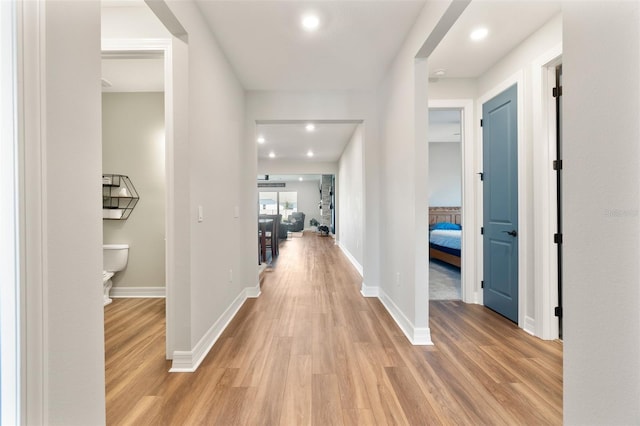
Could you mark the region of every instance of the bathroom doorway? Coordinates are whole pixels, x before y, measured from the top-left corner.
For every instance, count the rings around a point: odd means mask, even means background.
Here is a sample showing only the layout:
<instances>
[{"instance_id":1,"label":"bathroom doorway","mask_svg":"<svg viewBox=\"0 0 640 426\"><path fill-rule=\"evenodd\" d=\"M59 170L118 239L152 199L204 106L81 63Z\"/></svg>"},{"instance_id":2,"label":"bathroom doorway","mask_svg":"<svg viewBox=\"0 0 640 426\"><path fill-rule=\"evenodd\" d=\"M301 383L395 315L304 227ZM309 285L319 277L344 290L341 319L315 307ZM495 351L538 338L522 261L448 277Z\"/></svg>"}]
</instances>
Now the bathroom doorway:
<instances>
[{"instance_id":1,"label":"bathroom doorway","mask_svg":"<svg viewBox=\"0 0 640 426\"><path fill-rule=\"evenodd\" d=\"M111 298L128 297L164 297L166 280L165 268L166 190L165 156L164 51L104 51L102 57L102 143L103 176L127 176L129 185L138 193L139 199L127 217L111 214L114 210L103 208L103 244L129 244L129 253L127 267L112 277L113 286L110 292Z\"/></svg>"}]
</instances>

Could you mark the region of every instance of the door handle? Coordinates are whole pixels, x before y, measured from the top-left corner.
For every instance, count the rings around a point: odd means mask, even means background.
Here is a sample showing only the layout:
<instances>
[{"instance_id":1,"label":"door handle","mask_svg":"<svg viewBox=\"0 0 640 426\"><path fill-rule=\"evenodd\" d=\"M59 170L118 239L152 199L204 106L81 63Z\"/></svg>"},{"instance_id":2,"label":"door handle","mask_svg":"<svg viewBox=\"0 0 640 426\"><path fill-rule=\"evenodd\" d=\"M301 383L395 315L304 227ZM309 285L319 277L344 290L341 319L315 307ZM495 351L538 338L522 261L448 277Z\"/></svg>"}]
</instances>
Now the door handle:
<instances>
[{"instance_id":1,"label":"door handle","mask_svg":"<svg viewBox=\"0 0 640 426\"><path fill-rule=\"evenodd\" d=\"M514 237L518 236L517 235L517 231L516 230L513 230L509 231L501 231L505 233L506 233L511 236Z\"/></svg>"}]
</instances>

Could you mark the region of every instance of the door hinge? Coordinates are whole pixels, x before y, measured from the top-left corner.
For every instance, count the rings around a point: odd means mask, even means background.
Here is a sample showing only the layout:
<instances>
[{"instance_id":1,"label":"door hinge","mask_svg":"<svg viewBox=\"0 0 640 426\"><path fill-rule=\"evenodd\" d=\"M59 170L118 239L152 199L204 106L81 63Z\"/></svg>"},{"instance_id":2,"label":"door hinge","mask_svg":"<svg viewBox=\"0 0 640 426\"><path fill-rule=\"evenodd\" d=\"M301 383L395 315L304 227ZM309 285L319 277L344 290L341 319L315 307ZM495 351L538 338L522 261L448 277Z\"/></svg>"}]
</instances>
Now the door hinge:
<instances>
[{"instance_id":1,"label":"door hinge","mask_svg":"<svg viewBox=\"0 0 640 426\"><path fill-rule=\"evenodd\" d=\"M481 289L485 288L484 287L484 280L482 280L481 283Z\"/></svg>"},{"instance_id":2,"label":"door hinge","mask_svg":"<svg viewBox=\"0 0 640 426\"><path fill-rule=\"evenodd\" d=\"M554 160L553 163L553 170L557 171L563 169L563 161L561 160Z\"/></svg>"},{"instance_id":3,"label":"door hinge","mask_svg":"<svg viewBox=\"0 0 640 426\"><path fill-rule=\"evenodd\" d=\"M554 234L554 243L557 244L562 244L563 240L563 235L561 233L558 233Z\"/></svg>"},{"instance_id":4,"label":"door hinge","mask_svg":"<svg viewBox=\"0 0 640 426\"><path fill-rule=\"evenodd\" d=\"M554 311L554 315L557 317L562 317L563 315L563 311L562 307L555 307Z\"/></svg>"},{"instance_id":5,"label":"door hinge","mask_svg":"<svg viewBox=\"0 0 640 426\"><path fill-rule=\"evenodd\" d=\"M562 86L558 87L554 87L552 91L553 97L555 98L559 96L562 96Z\"/></svg>"},{"instance_id":6,"label":"door hinge","mask_svg":"<svg viewBox=\"0 0 640 426\"><path fill-rule=\"evenodd\" d=\"M480 126L483 127L483 119L481 119L480 122Z\"/></svg>"},{"instance_id":7,"label":"door hinge","mask_svg":"<svg viewBox=\"0 0 640 426\"><path fill-rule=\"evenodd\" d=\"M480 231L481 235L484 235L484 227L481 227Z\"/></svg>"}]
</instances>

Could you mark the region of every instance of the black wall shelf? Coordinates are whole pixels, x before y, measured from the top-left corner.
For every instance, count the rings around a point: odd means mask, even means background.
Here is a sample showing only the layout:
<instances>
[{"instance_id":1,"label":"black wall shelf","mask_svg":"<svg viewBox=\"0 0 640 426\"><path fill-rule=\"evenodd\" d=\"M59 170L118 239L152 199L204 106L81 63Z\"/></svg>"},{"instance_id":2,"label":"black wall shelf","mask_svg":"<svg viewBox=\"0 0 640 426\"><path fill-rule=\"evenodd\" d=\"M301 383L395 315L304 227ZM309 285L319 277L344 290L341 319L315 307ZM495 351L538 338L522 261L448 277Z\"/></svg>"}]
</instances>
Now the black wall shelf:
<instances>
[{"instance_id":1,"label":"black wall shelf","mask_svg":"<svg viewBox=\"0 0 640 426\"><path fill-rule=\"evenodd\" d=\"M124 220L128 219L132 211L135 207L140 198L129 177L125 175L111 174L102 174L102 181L103 209L103 220Z\"/></svg>"}]
</instances>

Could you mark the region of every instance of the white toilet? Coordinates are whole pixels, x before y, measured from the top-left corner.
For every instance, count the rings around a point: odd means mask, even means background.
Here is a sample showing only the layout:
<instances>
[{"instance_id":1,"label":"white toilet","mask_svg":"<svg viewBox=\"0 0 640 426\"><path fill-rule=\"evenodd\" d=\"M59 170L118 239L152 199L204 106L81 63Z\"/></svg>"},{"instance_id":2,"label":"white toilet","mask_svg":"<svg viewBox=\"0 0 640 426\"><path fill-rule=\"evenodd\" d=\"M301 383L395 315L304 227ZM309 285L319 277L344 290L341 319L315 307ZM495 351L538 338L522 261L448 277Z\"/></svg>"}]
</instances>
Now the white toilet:
<instances>
[{"instance_id":1,"label":"white toilet","mask_svg":"<svg viewBox=\"0 0 640 426\"><path fill-rule=\"evenodd\" d=\"M105 244L103 247L103 279L104 305L111 303L112 299L108 296L113 284L112 279L116 272L122 271L127 266L129 246L126 244Z\"/></svg>"}]
</instances>

